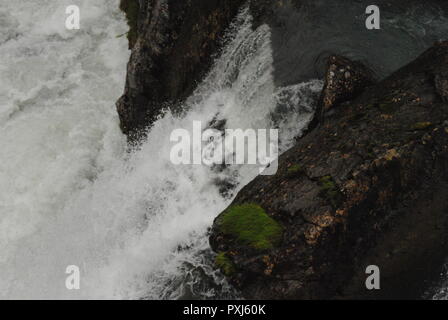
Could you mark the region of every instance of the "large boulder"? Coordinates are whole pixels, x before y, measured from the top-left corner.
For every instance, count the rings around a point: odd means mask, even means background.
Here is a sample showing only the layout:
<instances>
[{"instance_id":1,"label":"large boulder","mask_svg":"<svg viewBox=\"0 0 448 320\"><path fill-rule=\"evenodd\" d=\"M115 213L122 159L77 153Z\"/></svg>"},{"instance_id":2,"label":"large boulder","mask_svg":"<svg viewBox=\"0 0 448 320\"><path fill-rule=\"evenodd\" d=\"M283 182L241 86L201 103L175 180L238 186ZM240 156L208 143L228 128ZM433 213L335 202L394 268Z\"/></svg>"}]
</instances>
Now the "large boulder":
<instances>
[{"instance_id":1,"label":"large boulder","mask_svg":"<svg viewBox=\"0 0 448 320\"><path fill-rule=\"evenodd\" d=\"M440 42L425 52L416 60L379 83L369 87L358 97L338 108L325 118L325 122L311 131L292 148L280 157L278 174L271 176L260 176L243 188L230 207L217 217L211 231L210 242L213 249L218 253L217 264L244 297L256 299L389 298L419 298L429 279L440 271L448 251L448 107L446 91L448 64L448 42ZM368 291L365 286L367 265L377 265L381 271L381 290Z\"/></svg>"},{"instance_id":2,"label":"large boulder","mask_svg":"<svg viewBox=\"0 0 448 320\"><path fill-rule=\"evenodd\" d=\"M117 105L122 131L132 139L138 138L162 113L165 107L175 108L178 104L192 93L198 83L209 69L212 62L212 58L217 51L222 41L222 36L237 12L244 0L121 0L121 7L125 12L129 22L130 30L128 34L129 42L132 53L128 64L126 85L124 94L118 101Z\"/></svg>"}]
</instances>

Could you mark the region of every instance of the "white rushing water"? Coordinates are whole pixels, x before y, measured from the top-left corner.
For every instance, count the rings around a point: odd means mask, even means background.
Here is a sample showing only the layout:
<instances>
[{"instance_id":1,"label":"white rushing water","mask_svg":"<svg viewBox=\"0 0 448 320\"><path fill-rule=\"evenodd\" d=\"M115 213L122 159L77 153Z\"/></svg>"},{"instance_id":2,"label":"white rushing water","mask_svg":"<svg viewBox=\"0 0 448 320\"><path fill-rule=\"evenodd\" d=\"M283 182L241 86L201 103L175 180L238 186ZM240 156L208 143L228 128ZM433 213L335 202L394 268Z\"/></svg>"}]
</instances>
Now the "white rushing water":
<instances>
[{"instance_id":1,"label":"white rushing water","mask_svg":"<svg viewBox=\"0 0 448 320\"><path fill-rule=\"evenodd\" d=\"M186 114L179 118L169 114L157 121L139 150L130 153L126 151L125 137L120 133L114 103L123 91L126 65L129 56L126 40L115 36L124 33L127 27L116 0L80 0L76 1L32 0L11 1L0 0L0 291L0 298L75 298L134 298L173 299L190 294L196 297L227 297L233 293L212 266L207 234L213 220L231 201L231 197L222 197L216 183L219 179L233 182L236 188L232 194L257 175L259 167L249 166L233 167L221 172L215 171L206 166L174 166L169 159L171 144L169 140L171 132L178 128L190 129L194 120L209 123L213 118L225 119L227 128L269 128L280 125L281 151L286 149L310 118L312 113L312 98L322 86L318 80L276 89L272 74L272 54L269 29L266 25L252 31L250 16L244 11L230 32L231 38L208 76L189 100ZM65 6L76 3L81 9L81 31L69 31L64 28ZM69 291L65 286L65 270L68 265L78 265L81 270L81 289Z\"/></svg>"}]
</instances>

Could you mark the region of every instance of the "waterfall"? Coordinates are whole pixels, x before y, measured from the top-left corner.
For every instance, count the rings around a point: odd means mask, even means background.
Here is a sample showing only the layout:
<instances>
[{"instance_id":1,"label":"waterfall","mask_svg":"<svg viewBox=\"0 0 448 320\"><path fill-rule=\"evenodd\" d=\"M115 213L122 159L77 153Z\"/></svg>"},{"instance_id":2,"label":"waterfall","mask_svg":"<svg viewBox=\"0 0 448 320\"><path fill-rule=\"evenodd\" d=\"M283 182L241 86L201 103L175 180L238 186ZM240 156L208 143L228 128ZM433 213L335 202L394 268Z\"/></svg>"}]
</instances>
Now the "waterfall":
<instances>
[{"instance_id":1,"label":"waterfall","mask_svg":"<svg viewBox=\"0 0 448 320\"><path fill-rule=\"evenodd\" d=\"M253 31L250 13L243 9L229 30L226 44L208 75L186 102L181 116L168 113L154 124L140 148L131 152L127 149L124 136L120 133L114 103L123 90L128 53L125 38L116 38L126 30L126 24L118 9L118 1L98 0L78 1L82 14L81 31L69 31L64 28L64 10L70 1L40 1L26 0L15 2L1 0L0 23L2 30L0 37L0 203L0 298L45 298L68 299L95 298L135 299L146 298L157 299L234 297L235 293L213 266L213 254L209 249L207 231L214 219L231 201L236 192L258 174L258 167L248 165L232 166L221 170L199 165L173 165L169 158L171 146L170 133L177 128L190 129L194 120L207 124L215 120L225 120L226 128L259 129L279 128L281 152L287 150L312 116L314 99L323 84L316 80L279 88L274 85L272 48L269 26L263 25ZM67 265L79 266L81 274L81 290L67 290L65 286ZM227 193L220 192L220 181L231 186Z\"/></svg>"}]
</instances>

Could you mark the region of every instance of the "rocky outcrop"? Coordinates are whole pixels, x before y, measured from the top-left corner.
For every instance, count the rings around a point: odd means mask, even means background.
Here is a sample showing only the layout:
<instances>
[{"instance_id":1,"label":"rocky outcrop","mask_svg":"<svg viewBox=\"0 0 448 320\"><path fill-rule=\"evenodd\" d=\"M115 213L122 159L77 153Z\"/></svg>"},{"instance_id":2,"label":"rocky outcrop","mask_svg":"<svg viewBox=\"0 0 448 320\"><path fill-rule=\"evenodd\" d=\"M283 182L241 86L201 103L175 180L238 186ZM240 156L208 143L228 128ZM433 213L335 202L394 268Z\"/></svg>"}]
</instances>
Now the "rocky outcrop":
<instances>
[{"instance_id":1,"label":"rocky outcrop","mask_svg":"<svg viewBox=\"0 0 448 320\"><path fill-rule=\"evenodd\" d=\"M369 68L359 61L353 61L347 58L337 55L331 55L328 59L324 81L324 86L318 102L314 118L308 127L306 132L313 130L317 125L323 121L325 114L338 105L353 99L368 87L375 83L375 77L373 72Z\"/></svg>"},{"instance_id":2,"label":"rocky outcrop","mask_svg":"<svg viewBox=\"0 0 448 320\"><path fill-rule=\"evenodd\" d=\"M370 69L360 62L350 60L344 57L336 55L331 55L328 60L327 71L325 77L325 82L319 104L322 112L325 113L338 104L352 99L366 88L375 82L373 73Z\"/></svg>"},{"instance_id":3,"label":"rocky outcrop","mask_svg":"<svg viewBox=\"0 0 448 320\"><path fill-rule=\"evenodd\" d=\"M370 86L357 97L326 114L324 121L279 158L279 172L273 176L259 176L239 193L231 206L215 220L210 237L211 246L219 255L218 265L246 298L268 299L367 298L418 298L426 284L422 281L438 273L444 260L448 245L448 107L447 99L448 63L448 42L440 42L424 53L416 60L377 84ZM365 286L367 265L377 265L381 271L381 290L366 291Z\"/></svg>"},{"instance_id":4,"label":"rocky outcrop","mask_svg":"<svg viewBox=\"0 0 448 320\"><path fill-rule=\"evenodd\" d=\"M219 47L222 36L244 0L182 0L121 0L121 7L126 13L130 28L128 35L129 42L132 52L128 66L125 93L119 100L117 105L122 131L132 139L138 138L144 129L148 127L162 113L164 108L176 109L176 105L191 94L197 84L208 70Z\"/></svg>"}]
</instances>

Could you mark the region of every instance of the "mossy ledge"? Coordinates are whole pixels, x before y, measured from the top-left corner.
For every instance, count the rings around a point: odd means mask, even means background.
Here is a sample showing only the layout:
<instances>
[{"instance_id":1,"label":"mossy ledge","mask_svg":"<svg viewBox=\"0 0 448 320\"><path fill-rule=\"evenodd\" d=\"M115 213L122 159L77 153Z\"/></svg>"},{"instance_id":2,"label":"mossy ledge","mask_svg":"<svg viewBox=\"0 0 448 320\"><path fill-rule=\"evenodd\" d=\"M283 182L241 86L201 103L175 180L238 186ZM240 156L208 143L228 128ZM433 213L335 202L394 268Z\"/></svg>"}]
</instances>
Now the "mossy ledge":
<instances>
[{"instance_id":1,"label":"mossy ledge","mask_svg":"<svg viewBox=\"0 0 448 320\"><path fill-rule=\"evenodd\" d=\"M280 244L282 237L283 229L280 224L266 214L265 210L258 205L251 203L246 204L230 206L219 218L218 221L220 231L224 234L234 238L236 242L242 245L246 245L252 248L260 250L266 250L274 248Z\"/></svg>"},{"instance_id":2,"label":"mossy ledge","mask_svg":"<svg viewBox=\"0 0 448 320\"><path fill-rule=\"evenodd\" d=\"M128 24L130 29L127 34L127 36L129 43L129 48L132 49L137 39L137 35L138 19L139 11L140 9L138 0L120 0L120 9L125 13Z\"/></svg>"},{"instance_id":3,"label":"mossy ledge","mask_svg":"<svg viewBox=\"0 0 448 320\"><path fill-rule=\"evenodd\" d=\"M292 164L287 170L287 172L288 176L293 177L297 176L303 173L304 173L304 168L299 164Z\"/></svg>"},{"instance_id":4,"label":"mossy ledge","mask_svg":"<svg viewBox=\"0 0 448 320\"><path fill-rule=\"evenodd\" d=\"M342 201L342 196L338 188L334 182L331 176L324 176L319 179L320 186L320 190L319 195L323 198L327 199L335 209L338 207Z\"/></svg>"},{"instance_id":5,"label":"mossy ledge","mask_svg":"<svg viewBox=\"0 0 448 320\"><path fill-rule=\"evenodd\" d=\"M235 273L235 267L231 260L230 260L225 252L221 252L216 256L215 261L215 263L216 267L220 269L223 274L227 276L230 276Z\"/></svg>"}]
</instances>

